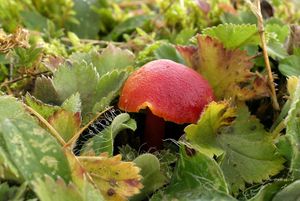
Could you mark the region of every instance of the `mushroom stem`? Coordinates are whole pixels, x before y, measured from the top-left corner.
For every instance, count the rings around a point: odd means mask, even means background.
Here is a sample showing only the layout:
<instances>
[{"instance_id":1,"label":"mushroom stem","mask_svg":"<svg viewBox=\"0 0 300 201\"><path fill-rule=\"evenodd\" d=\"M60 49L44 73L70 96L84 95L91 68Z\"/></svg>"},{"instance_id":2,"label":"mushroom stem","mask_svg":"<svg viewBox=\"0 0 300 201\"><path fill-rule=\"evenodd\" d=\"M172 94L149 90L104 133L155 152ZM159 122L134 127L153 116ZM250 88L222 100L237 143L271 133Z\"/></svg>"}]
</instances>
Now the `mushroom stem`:
<instances>
[{"instance_id":1,"label":"mushroom stem","mask_svg":"<svg viewBox=\"0 0 300 201\"><path fill-rule=\"evenodd\" d=\"M147 108L146 115L145 125L144 138L144 142L148 143L147 144L147 147L152 148L152 147L155 148L159 149L162 148L163 141L165 129L165 123L164 119L154 115L149 108L148 110Z\"/></svg>"}]
</instances>

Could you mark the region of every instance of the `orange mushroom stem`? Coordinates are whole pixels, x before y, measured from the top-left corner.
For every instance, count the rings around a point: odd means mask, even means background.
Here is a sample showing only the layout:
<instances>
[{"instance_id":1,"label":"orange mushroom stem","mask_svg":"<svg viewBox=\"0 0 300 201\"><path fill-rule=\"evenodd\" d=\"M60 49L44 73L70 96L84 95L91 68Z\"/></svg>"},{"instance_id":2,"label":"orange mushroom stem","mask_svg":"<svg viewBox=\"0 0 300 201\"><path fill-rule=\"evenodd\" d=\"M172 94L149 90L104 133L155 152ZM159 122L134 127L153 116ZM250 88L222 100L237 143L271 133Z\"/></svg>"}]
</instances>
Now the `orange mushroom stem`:
<instances>
[{"instance_id":1,"label":"orange mushroom stem","mask_svg":"<svg viewBox=\"0 0 300 201\"><path fill-rule=\"evenodd\" d=\"M202 111L206 105L214 99L213 91L208 82L196 71L181 64L165 59L160 59L148 63L130 75L123 87L119 101L119 108L120 108L128 112L137 112L142 109L147 109L146 124L145 129L144 138L149 147L155 147L160 149L164 135L164 122L161 120L173 122L178 124L189 123L196 123L200 116Z\"/></svg>"}]
</instances>

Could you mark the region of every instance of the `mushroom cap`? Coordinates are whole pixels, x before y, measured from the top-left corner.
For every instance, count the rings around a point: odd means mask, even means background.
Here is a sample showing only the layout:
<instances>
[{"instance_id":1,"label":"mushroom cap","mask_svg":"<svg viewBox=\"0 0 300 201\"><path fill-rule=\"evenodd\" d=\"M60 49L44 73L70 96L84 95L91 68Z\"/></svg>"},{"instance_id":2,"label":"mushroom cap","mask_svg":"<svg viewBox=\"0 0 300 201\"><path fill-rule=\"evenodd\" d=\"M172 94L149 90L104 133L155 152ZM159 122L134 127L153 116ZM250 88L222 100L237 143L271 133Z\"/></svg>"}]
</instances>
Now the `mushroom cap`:
<instances>
[{"instance_id":1,"label":"mushroom cap","mask_svg":"<svg viewBox=\"0 0 300 201\"><path fill-rule=\"evenodd\" d=\"M149 108L153 114L162 118L166 121L174 122L178 124L187 123L196 123L199 118L202 111L206 105L214 99L213 91L209 84L200 74L184 65L165 59L161 59L149 62L133 73L129 77L126 81L122 89L119 101L119 108L128 112L137 112L141 109Z\"/></svg>"}]
</instances>

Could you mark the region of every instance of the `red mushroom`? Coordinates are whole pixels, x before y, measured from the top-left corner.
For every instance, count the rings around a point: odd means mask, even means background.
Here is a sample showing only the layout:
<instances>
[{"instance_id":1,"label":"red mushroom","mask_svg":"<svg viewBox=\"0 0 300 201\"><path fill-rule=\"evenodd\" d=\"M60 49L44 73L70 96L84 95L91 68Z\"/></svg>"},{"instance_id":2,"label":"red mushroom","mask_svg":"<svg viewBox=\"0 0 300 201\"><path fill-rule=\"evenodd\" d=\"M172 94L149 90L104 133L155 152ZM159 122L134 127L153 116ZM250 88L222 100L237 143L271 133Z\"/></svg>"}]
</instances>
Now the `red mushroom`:
<instances>
[{"instance_id":1,"label":"red mushroom","mask_svg":"<svg viewBox=\"0 0 300 201\"><path fill-rule=\"evenodd\" d=\"M192 69L170 60L162 59L149 62L129 76L122 89L118 105L120 109L129 112L137 112L142 109L147 109L145 128L144 138L148 145L149 146L159 148L162 146L162 140L164 136L164 129L165 121L174 122L178 124L189 123L196 123L199 118L202 111L205 106L214 99L213 92L208 82L198 73Z\"/></svg>"}]
</instances>

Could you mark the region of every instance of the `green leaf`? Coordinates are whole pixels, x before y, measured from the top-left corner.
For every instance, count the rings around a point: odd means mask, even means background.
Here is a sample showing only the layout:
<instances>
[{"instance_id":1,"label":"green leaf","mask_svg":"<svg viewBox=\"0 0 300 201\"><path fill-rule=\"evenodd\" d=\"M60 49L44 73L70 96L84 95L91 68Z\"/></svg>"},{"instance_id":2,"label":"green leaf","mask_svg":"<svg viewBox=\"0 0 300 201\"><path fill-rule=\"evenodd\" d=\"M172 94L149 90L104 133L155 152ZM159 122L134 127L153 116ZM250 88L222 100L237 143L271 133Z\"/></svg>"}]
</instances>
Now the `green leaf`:
<instances>
[{"instance_id":1,"label":"green leaf","mask_svg":"<svg viewBox=\"0 0 300 201\"><path fill-rule=\"evenodd\" d=\"M114 139L119 132L126 129L129 129L133 131L137 128L135 120L131 119L128 113L122 113L115 117L110 126L106 127L103 131L101 131L98 133L87 142L84 146L82 152L83 154L87 152L94 152L98 156L100 153L107 152L111 157L113 153L113 143Z\"/></svg>"},{"instance_id":2,"label":"green leaf","mask_svg":"<svg viewBox=\"0 0 300 201\"><path fill-rule=\"evenodd\" d=\"M202 33L209 36L217 39L223 43L225 48L236 49L234 48L239 48L243 46L251 44L258 45L260 44L260 40L258 32L256 25L252 24L243 24L239 25L233 24L220 24L220 25L213 27L211 27L204 29Z\"/></svg>"},{"instance_id":3,"label":"green leaf","mask_svg":"<svg viewBox=\"0 0 300 201\"><path fill-rule=\"evenodd\" d=\"M272 57L272 58L277 60L279 59L283 59L288 56L287 52L282 43L281 43L277 41L270 41L267 45L267 51L270 57Z\"/></svg>"},{"instance_id":4,"label":"green leaf","mask_svg":"<svg viewBox=\"0 0 300 201\"><path fill-rule=\"evenodd\" d=\"M22 119L4 119L0 125L2 138L3 138L8 150L12 160L18 169L20 173L27 181L31 181L46 174L54 178L61 177L66 181L70 181L70 170L66 159L60 147L54 138L47 132L43 129L38 126L36 122L32 120Z\"/></svg>"},{"instance_id":5,"label":"green leaf","mask_svg":"<svg viewBox=\"0 0 300 201\"><path fill-rule=\"evenodd\" d=\"M199 120L196 125L194 124L187 126L184 130L186 134L186 139L195 145L199 151L211 157L215 156L213 155L219 156L224 153L223 149L219 145L216 140L217 134L219 129L224 126L229 125L236 115L236 111L232 108L230 108L228 102L224 102L220 103L214 102L210 103L202 114Z\"/></svg>"},{"instance_id":6,"label":"green leaf","mask_svg":"<svg viewBox=\"0 0 300 201\"><path fill-rule=\"evenodd\" d=\"M61 102L68 98L76 93L79 93L82 106L82 112L84 119L86 114L93 112L95 113L101 111L108 106L113 99L117 97L118 93L131 70L128 66L133 64L133 55L128 51L124 51L118 48L111 46L105 49L103 53L99 55L96 51L92 51L88 53L73 54L70 59L73 64L71 67L66 64L62 65L54 74L53 83Z\"/></svg>"},{"instance_id":7,"label":"green leaf","mask_svg":"<svg viewBox=\"0 0 300 201\"><path fill-rule=\"evenodd\" d=\"M187 45L192 37L195 35L196 31L195 29L189 28L188 27L183 29L176 35L175 42L176 44L181 45Z\"/></svg>"},{"instance_id":8,"label":"green leaf","mask_svg":"<svg viewBox=\"0 0 300 201\"><path fill-rule=\"evenodd\" d=\"M176 189L178 190L171 193L169 193L159 192L153 196L150 200L151 201L202 201L238 201L229 195L223 192L218 191L213 189L202 187L196 187L198 188L188 189Z\"/></svg>"},{"instance_id":9,"label":"green leaf","mask_svg":"<svg viewBox=\"0 0 300 201\"><path fill-rule=\"evenodd\" d=\"M7 55L3 53L0 53L0 64L5 64L3 65L8 64L10 64L10 61L8 57L7 59Z\"/></svg>"},{"instance_id":10,"label":"green leaf","mask_svg":"<svg viewBox=\"0 0 300 201\"><path fill-rule=\"evenodd\" d=\"M298 47L294 47L293 50L293 55L300 56L300 48Z\"/></svg>"},{"instance_id":11,"label":"green leaf","mask_svg":"<svg viewBox=\"0 0 300 201\"><path fill-rule=\"evenodd\" d=\"M288 115L285 120L286 128L286 135L290 143L292 150L292 155L290 167L290 171L293 179L299 179L300 177L300 170L299 172L300 166L300 150L298 145L300 141L300 120L299 116L300 102L300 82L298 78L296 87L293 94L291 94L292 97L290 111L289 109ZM292 92L291 90L290 93Z\"/></svg>"},{"instance_id":12,"label":"green leaf","mask_svg":"<svg viewBox=\"0 0 300 201\"><path fill-rule=\"evenodd\" d=\"M16 101L18 100L17 99L12 97L13 96L0 96L0 122L2 122L6 119L8 118L11 119L28 119L29 117L30 116L26 114L24 109L20 103ZM0 142L1 144L1 139Z\"/></svg>"},{"instance_id":13,"label":"green leaf","mask_svg":"<svg viewBox=\"0 0 300 201\"><path fill-rule=\"evenodd\" d=\"M193 151L188 148L185 150L182 146L180 150L180 158L178 162L170 184L164 191L163 195L158 195L151 199L152 201L165 200L193 201L212 200L214 199L219 200L236 200L229 196L226 182L223 174L218 164L212 159L202 153Z\"/></svg>"},{"instance_id":14,"label":"green leaf","mask_svg":"<svg viewBox=\"0 0 300 201\"><path fill-rule=\"evenodd\" d=\"M281 60L279 65L279 69L282 74L286 76L300 76L300 56L292 55Z\"/></svg>"},{"instance_id":15,"label":"green leaf","mask_svg":"<svg viewBox=\"0 0 300 201\"><path fill-rule=\"evenodd\" d=\"M180 157L171 181L172 191L176 190L177 187L183 188L190 189L201 186L205 186L228 194L228 188L223 174L218 164L212 159L204 154L196 151L189 148L183 148L183 145L180 150ZM168 192L168 190L165 191Z\"/></svg>"},{"instance_id":16,"label":"green leaf","mask_svg":"<svg viewBox=\"0 0 300 201\"><path fill-rule=\"evenodd\" d=\"M236 192L240 189L244 189L245 183L258 183L280 172L283 168L284 159L278 154L271 135L265 131L263 127L256 118L250 115L246 107L239 108L236 115L236 119L231 125L223 127L214 132L210 129L205 129L211 132L205 133L208 137L201 138L203 135L203 128L207 127L206 122L213 122L221 118L217 116L223 113L215 113L209 112L216 109L214 104L210 104L201 116L209 119L205 121L200 119L197 124L188 126L185 130L187 137L191 143L196 145L196 147L200 147L200 152L203 148L202 147L204 144L207 151L211 147L209 154L210 157L212 152L213 153L218 156L221 149L224 153L221 162L221 167L232 192ZM226 115L226 110L222 112ZM209 114L205 114L208 110Z\"/></svg>"},{"instance_id":17,"label":"green leaf","mask_svg":"<svg viewBox=\"0 0 300 201\"><path fill-rule=\"evenodd\" d=\"M78 23L71 22L67 24L67 27L73 32L81 38L86 38L95 39L98 37L98 33L100 29L99 25L101 21L97 13L93 10L92 6L98 7L98 1L96 0L88 0L84 1L80 0L74 0L74 6L73 8L76 14L75 16L78 21Z\"/></svg>"},{"instance_id":18,"label":"green leaf","mask_svg":"<svg viewBox=\"0 0 300 201\"><path fill-rule=\"evenodd\" d=\"M249 199L249 201L273 201L273 198L276 193L281 190L283 186L284 186L289 182L285 181L275 181L275 182L264 185L260 190L253 198Z\"/></svg>"},{"instance_id":19,"label":"green leaf","mask_svg":"<svg viewBox=\"0 0 300 201\"><path fill-rule=\"evenodd\" d=\"M33 96L45 103L50 104L57 105L60 103L58 95L55 89L53 84L52 79L48 78L49 77L41 76L43 77L38 77L35 82L34 93L33 91Z\"/></svg>"},{"instance_id":20,"label":"green leaf","mask_svg":"<svg viewBox=\"0 0 300 201\"><path fill-rule=\"evenodd\" d=\"M0 185L0 201L5 201L9 199L11 193L14 193L14 189L10 188L8 184L7 183L3 183L1 184Z\"/></svg>"},{"instance_id":21,"label":"green leaf","mask_svg":"<svg viewBox=\"0 0 300 201\"><path fill-rule=\"evenodd\" d=\"M281 155L286 159L289 165L290 165L291 159L292 161L293 153L293 149L294 149L291 145L289 137L286 135L284 135L277 138L276 146L278 150L278 151L280 154Z\"/></svg>"},{"instance_id":22,"label":"green leaf","mask_svg":"<svg viewBox=\"0 0 300 201\"><path fill-rule=\"evenodd\" d=\"M28 106L29 106L43 117L46 119L47 119L51 116L57 111L61 108L60 107L47 104L44 103L32 96L28 93L27 93L25 97L25 101Z\"/></svg>"},{"instance_id":23,"label":"green leaf","mask_svg":"<svg viewBox=\"0 0 300 201\"><path fill-rule=\"evenodd\" d=\"M0 133L0 177L3 178L15 180L16 180L22 183L23 179L18 170L11 157L12 157L9 152L7 148L7 146L1 134ZM15 119L27 119L30 117L29 116L25 114L25 111L21 104L16 101L16 99L10 96L0 96L0 123L4 121L6 118ZM1 133L1 129L0 132Z\"/></svg>"},{"instance_id":24,"label":"green leaf","mask_svg":"<svg viewBox=\"0 0 300 201\"><path fill-rule=\"evenodd\" d=\"M225 12L221 17L221 21L224 23L242 24L255 24L257 23L257 19L255 15L249 10L245 10L247 11L241 10L243 11L238 11L238 15Z\"/></svg>"},{"instance_id":25,"label":"green leaf","mask_svg":"<svg viewBox=\"0 0 300 201\"><path fill-rule=\"evenodd\" d=\"M8 179L18 181L20 182L24 179L22 178L21 178L17 168L13 162L10 155L9 154L5 148L4 150L4 142L1 143L0 152L0 177L4 179Z\"/></svg>"},{"instance_id":26,"label":"green leaf","mask_svg":"<svg viewBox=\"0 0 300 201\"><path fill-rule=\"evenodd\" d=\"M134 16L130 18L129 18L117 25L115 27L111 32L106 38L108 40L115 40L121 35L124 33L126 33L134 30L139 27L140 28L146 24L152 17L153 16L147 15L137 15L139 16Z\"/></svg>"},{"instance_id":27,"label":"green leaf","mask_svg":"<svg viewBox=\"0 0 300 201\"><path fill-rule=\"evenodd\" d=\"M104 49L102 53L100 55L99 53L95 51L91 51L87 53L73 53L70 57L71 61L80 63L84 59L88 64L92 63L96 68L97 72L98 72L100 77L111 71L116 70L124 70L126 67L131 66L134 64L134 57L133 53L127 50L123 50L119 48L112 45L108 45L108 47Z\"/></svg>"},{"instance_id":28,"label":"green leaf","mask_svg":"<svg viewBox=\"0 0 300 201\"><path fill-rule=\"evenodd\" d=\"M99 191L96 190L93 185L89 184L85 181L86 185L88 185L88 189L86 186L84 189L79 189L73 184L72 183L66 184L65 181L59 178L55 181L53 178L46 176L44 179L40 178L36 179L33 183L33 189L41 201L91 201L89 200L98 201L104 201L104 199Z\"/></svg>"},{"instance_id":29,"label":"green leaf","mask_svg":"<svg viewBox=\"0 0 300 201\"><path fill-rule=\"evenodd\" d=\"M21 201L25 200L25 199L24 195L27 189L27 185L28 184L24 183L20 186L10 186L6 183L1 183L0 186L0 201Z\"/></svg>"},{"instance_id":30,"label":"green leaf","mask_svg":"<svg viewBox=\"0 0 300 201\"><path fill-rule=\"evenodd\" d=\"M300 198L300 190L299 192L300 184L300 180L298 180L294 182L286 187L276 194L272 200L273 201L292 201L299 200Z\"/></svg>"},{"instance_id":31,"label":"green leaf","mask_svg":"<svg viewBox=\"0 0 300 201\"><path fill-rule=\"evenodd\" d=\"M160 167L160 163L158 159L155 155L148 153L139 156L132 162L136 164L137 168L138 166L141 170L140 175L142 176L142 180L141 181L144 187L138 195L136 195L129 200L133 201L137 201L145 199L148 195L161 187L165 184L166 180L165 176L161 173Z\"/></svg>"},{"instance_id":32,"label":"green leaf","mask_svg":"<svg viewBox=\"0 0 300 201\"><path fill-rule=\"evenodd\" d=\"M91 111L94 105L96 100L94 98L96 94L96 86L98 82L99 76L97 72L95 67L91 64L86 63L83 59L83 61L74 63L71 67L66 65L61 66L54 74L53 83L61 102L65 101L68 98L72 95L78 92L80 96L82 103L82 113L85 114Z\"/></svg>"},{"instance_id":33,"label":"green leaf","mask_svg":"<svg viewBox=\"0 0 300 201\"><path fill-rule=\"evenodd\" d=\"M278 39L280 43L284 43L288 36L289 36L290 30L289 26L287 25L271 24L267 24L265 27L266 32L269 33L274 33L276 34L276 38Z\"/></svg>"},{"instance_id":34,"label":"green leaf","mask_svg":"<svg viewBox=\"0 0 300 201\"><path fill-rule=\"evenodd\" d=\"M69 140L76 134L80 127L81 122L81 118L80 113L73 113L62 109L56 112L51 116L49 117L48 121L53 127L60 135L64 140L66 143Z\"/></svg>"},{"instance_id":35,"label":"green leaf","mask_svg":"<svg viewBox=\"0 0 300 201\"><path fill-rule=\"evenodd\" d=\"M94 98L98 101L96 102L94 106L92 111L95 113L101 111L102 111L111 103L113 99L117 97L121 88L123 84L127 78L129 73L125 70L121 71L115 71L117 70L107 73L100 78L96 87L96 93Z\"/></svg>"},{"instance_id":36,"label":"green leaf","mask_svg":"<svg viewBox=\"0 0 300 201\"><path fill-rule=\"evenodd\" d=\"M46 18L42 15L39 13L35 11L27 11L25 10L20 13L22 20L23 21L26 28L39 31L41 32L46 30L47 26L47 18Z\"/></svg>"},{"instance_id":37,"label":"green leaf","mask_svg":"<svg viewBox=\"0 0 300 201\"><path fill-rule=\"evenodd\" d=\"M66 110L73 113L81 112L81 105L80 94L78 93L76 93L74 94L70 97L64 101L61 107Z\"/></svg>"},{"instance_id":38,"label":"green leaf","mask_svg":"<svg viewBox=\"0 0 300 201\"><path fill-rule=\"evenodd\" d=\"M14 49L13 56L16 58L14 58L16 61L15 65L18 66L23 66L27 68L30 68L36 65L33 65L36 60L41 56L42 52L42 50L44 49L33 46L29 47L31 48L24 48L18 47Z\"/></svg>"},{"instance_id":39,"label":"green leaf","mask_svg":"<svg viewBox=\"0 0 300 201\"><path fill-rule=\"evenodd\" d=\"M104 49L102 53L96 58L94 58L93 63L96 67L97 71L98 72L100 76L104 75L107 73L117 69L122 70L126 69L125 68L125 67L132 66L134 63L134 59L135 57L133 53L128 50L123 50L119 48L112 45L109 45L108 47Z\"/></svg>"},{"instance_id":40,"label":"green leaf","mask_svg":"<svg viewBox=\"0 0 300 201\"><path fill-rule=\"evenodd\" d=\"M158 48L154 51L154 56L155 54L156 59L169 59L174 61L178 63L183 63L184 65L184 61L183 59L174 46L168 43L164 43L166 44L163 44Z\"/></svg>"}]
</instances>

